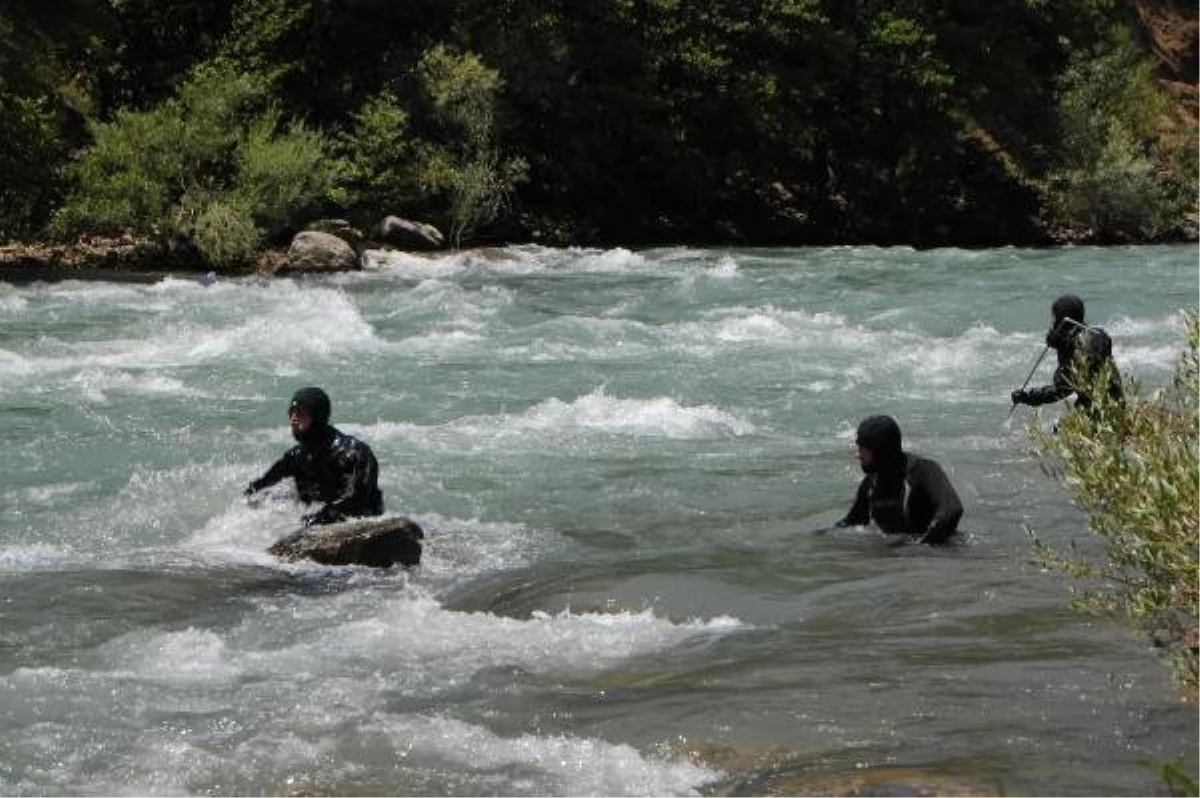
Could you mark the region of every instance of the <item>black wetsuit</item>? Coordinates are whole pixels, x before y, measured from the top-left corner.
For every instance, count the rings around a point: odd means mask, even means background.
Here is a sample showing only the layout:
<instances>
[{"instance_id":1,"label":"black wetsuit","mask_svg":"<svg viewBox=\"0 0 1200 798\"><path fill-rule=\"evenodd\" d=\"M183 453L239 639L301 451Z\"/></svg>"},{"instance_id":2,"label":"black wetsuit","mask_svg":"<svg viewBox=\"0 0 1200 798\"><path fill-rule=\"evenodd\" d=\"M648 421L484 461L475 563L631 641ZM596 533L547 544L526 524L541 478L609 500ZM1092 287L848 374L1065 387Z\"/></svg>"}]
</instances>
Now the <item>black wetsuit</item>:
<instances>
[{"instance_id":1,"label":"black wetsuit","mask_svg":"<svg viewBox=\"0 0 1200 798\"><path fill-rule=\"evenodd\" d=\"M323 502L324 506L317 512L305 517L305 525L334 523L354 516L377 516L383 513L382 495L378 485L378 466L376 458L367 444L326 424L317 429L301 443L288 450L263 476L251 483L247 492L252 493L277 483L288 476L294 478L299 497L304 503Z\"/></svg>"},{"instance_id":2,"label":"black wetsuit","mask_svg":"<svg viewBox=\"0 0 1200 798\"><path fill-rule=\"evenodd\" d=\"M1096 373L1107 365L1109 369L1109 380L1107 390L1109 397L1118 401L1123 397L1119 373L1111 356L1111 342L1102 330L1075 325L1068 322L1060 324L1047 335L1047 344L1056 350L1058 364L1050 385L1036 387L1022 393L1017 399L1020 403L1037 406L1055 402L1076 394L1075 406L1085 409L1092 407L1092 397L1080 386L1095 378ZM1084 354L1083 361L1088 373L1084 375L1077 374L1077 355L1081 350Z\"/></svg>"},{"instance_id":3,"label":"black wetsuit","mask_svg":"<svg viewBox=\"0 0 1200 798\"><path fill-rule=\"evenodd\" d=\"M886 472L868 473L860 482L853 505L845 518L838 522L838 526L864 525L872 521L885 533L919 536L921 543L941 544L956 532L963 510L959 497L939 464L935 461L903 452L899 457L901 480L895 471L890 479Z\"/></svg>"}]
</instances>

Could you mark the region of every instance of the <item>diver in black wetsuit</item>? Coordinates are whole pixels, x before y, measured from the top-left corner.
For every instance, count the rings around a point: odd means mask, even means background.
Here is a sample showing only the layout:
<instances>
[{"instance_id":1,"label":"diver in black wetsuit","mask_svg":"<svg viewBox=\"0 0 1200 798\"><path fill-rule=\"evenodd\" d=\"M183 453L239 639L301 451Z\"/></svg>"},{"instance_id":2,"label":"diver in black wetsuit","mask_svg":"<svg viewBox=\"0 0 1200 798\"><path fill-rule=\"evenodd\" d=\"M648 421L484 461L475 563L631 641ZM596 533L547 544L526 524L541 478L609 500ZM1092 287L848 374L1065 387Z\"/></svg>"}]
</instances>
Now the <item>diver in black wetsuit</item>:
<instances>
[{"instance_id":1,"label":"diver in black wetsuit","mask_svg":"<svg viewBox=\"0 0 1200 798\"><path fill-rule=\"evenodd\" d=\"M329 424L332 406L328 396L321 388L309 387L297 391L290 402L288 413L290 429L298 444L290 449L258 479L250 483L244 493L249 496L288 477L294 478L299 497L304 503L324 502L320 509L301 518L305 526L329 524L360 516L377 516L383 513L382 494L378 487L378 464L369 446L356 438L341 432Z\"/></svg>"},{"instance_id":2,"label":"diver in black wetsuit","mask_svg":"<svg viewBox=\"0 0 1200 798\"><path fill-rule=\"evenodd\" d=\"M1120 376L1112 357L1112 341L1102 328L1088 326L1084 323L1085 307L1083 300L1073 294L1066 294L1057 298L1051 305L1051 328L1046 337L1046 345L1056 351L1058 363L1051 384L1027 390L1019 389L1011 392L1012 405L1022 404L1037 406L1062 400L1075 393L1075 406L1088 411L1093 406L1093 399L1082 386L1090 383L1105 367L1109 369L1107 392L1110 398L1119 402L1123 396ZM1083 355L1081 362L1076 359L1081 351ZM1085 373L1079 374L1080 362Z\"/></svg>"},{"instance_id":3,"label":"diver in black wetsuit","mask_svg":"<svg viewBox=\"0 0 1200 798\"><path fill-rule=\"evenodd\" d=\"M956 532L963 510L959 497L938 462L902 451L901 429L890 416L881 415L867 418L859 425L856 438L857 456L865 476L859 485L853 506L845 517L836 523L837 527L864 525L873 520L882 531L889 534L915 536L918 543L943 544Z\"/></svg>"}]
</instances>

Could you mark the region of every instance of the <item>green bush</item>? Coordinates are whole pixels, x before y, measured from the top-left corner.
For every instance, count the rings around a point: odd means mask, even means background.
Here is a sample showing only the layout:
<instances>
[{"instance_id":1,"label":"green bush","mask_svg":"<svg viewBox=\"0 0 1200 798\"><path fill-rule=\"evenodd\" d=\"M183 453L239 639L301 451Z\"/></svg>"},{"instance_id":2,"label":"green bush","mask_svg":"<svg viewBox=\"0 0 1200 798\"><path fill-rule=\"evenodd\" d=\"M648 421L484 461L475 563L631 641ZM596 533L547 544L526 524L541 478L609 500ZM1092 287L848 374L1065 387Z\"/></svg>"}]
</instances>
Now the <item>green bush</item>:
<instances>
[{"instance_id":1,"label":"green bush","mask_svg":"<svg viewBox=\"0 0 1200 798\"><path fill-rule=\"evenodd\" d=\"M209 262L216 264L234 264L248 262L260 248L261 233L254 225L247 207L228 203L222 199L213 199L199 207L177 226L182 230Z\"/></svg>"},{"instance_id":2,"label":"green bush","mask_svg":"<svg viewBox=\"0 0 1200 798\"><path fill-rule=\"evenodd\" d=\"M332 191L335 177L334 169L327 164L325 143L321 134L299 123L284 126L277 111L270 109L258 117L246 128L237 148L237 177L234 191L242 206L250 209L255 223L270 240L292 230L298 219L318 215Z\"/></svg>"},{"instance_id":3,"label":"green bush","mask_svg":"<svg viewBox=\"0 0 1200 798\"><path fill-rule=\"evenodd\" d=\"M1057 111L1061 139L1053 163L1042 184L1043 215L1048 226L1070 237L1106 240L1139 241L1158 239L1191 226L1196 206L1196 172L1186 167L1195 160L1188 155L1196 148L1194 125L1189 136L1164 136L1160 126L1170 113L1170 100L1157 86L1153 76L1155 64L1127 37L1118 37L1097 52L1075 54L1060 80Z\"/></svg>"},{"instance_id":4,"label":"green bush","mask_svg":"<svg viewBox=\"0 0 1200 798\"><path fill-rule=\"evenodd\" d=\"M56 181L56 171L62 156L62 148L57 136L54 120L41 101L10 94L0 85L0 173L6 177L0 182L0 239L26 237L37 231L48 219Z\"/></svg>"},{"instance_id":5,"label":"green bush","mask_svg":"<svg viewBox=\"0 0 1200 798\"><path fill-rule=\"evenodd\" d=\"M197 68L174 97L147 111L120 110L111 121L91 125L93 140L70 167L74 190L53 218L52 231L63 237L83 233L116 233L126 231L166 242L179 238L195 246L214 266L231 266L247 261L263 241L274 239L317 212L329 193L335 171L326 161L323 137L299 124L285 125L278 111L268 103L266 82L214 63Z\"/></svg>"},{"instance_id":6,"label":"green bush","mask_svg":"<svg viewBox=\"0 0 1200 798\"><path fill-rule=\"evenodd\" d=\"M436 45L423 55L417 67L418 79L432 110L432 117L443 133L438 139L422 142L418 147L420 184L427 193L448 197L449 241L456 248L481 225L493 222L505 208L517 185L526 179L527 166L521 158L504 158L497 145L494 120L498 94L502 84L498 73L488 67L473 53L460 54L443 45Z\"/></svg>"},{"instance_id":7,"label":"green bush","mask_svg":"<svg viewBox=\"0 0 1200 798\"><path fill-rule=\"evenodd\" d=\"M185 185L180 182L189 173L196 174L192 168L212 147L198 151L188 140L187 124L177 102L169 101L153 111L119 111L112 122L93 124L91 128L93 143L80 154L67 171L74 189L53 217L51 231L63 237L78 233L110 234L126 230L145 235L156 233L169 209L183 194Z\"/></svg>"},{"instance_id":8,"label":"green bush","mask_svg":"<svg viewBox=\"0 0 1200 798\"><path fill-rule=\"evenodd\" d=\"M409 131L409 118L394 92L386 89L370 99L353 115L350 129L339 137L337 144L341 161L339 187L342 193L341 201L353 211L378 218L387 213L396 213L420 199L421 193L417 183L417 166L415 162L415 149Z\"/></svg>"},{"instance_id":9,"label":"green bush","mask_svg":"<svg viewBox=\"0 0 1200 798\"><path fill-rule=\"evenodd\" d=\"M1047 472L1065 484L1089 519L1089 527L1104 543L1104 560L1084 557L1074 545L1066 552L1052 548L1034 538L1036 561L1071 576L1076 606L1124 618L1131 626L1148 631L1169 652L1178 682L1193 701L1197 690L1198 529L1200 525L1200 472L1198 461L1200 383L1197 368L1197 318L1194 311L1185 314L1187 347L1179 358L1173 383L1146 396L1136 381L1126 381L1124 402L1111 400L1104 389L1106 374L1097 375L1090 394L1097 400L1092 412L1069 411L1052 432L1031 423L1030 432Z\"/></svg>"},{"instance_id":10,"label":"green bush","mask_svg":"<svg viewBox=\"0 0 1200 798\"><path fill-rule=\"evenodd\" d=\"M1050 175L1046 182L1046 213L1054 227L1105 240L1137 241L1156 240L1183 226L1188 208L1181 203L1169 180L1165 180L1158 165L1148 156L1142 143L1133 139L1126 128L1113 124L1095 161L1085 167L1060 170Z\"/></svg>"}]
</instances>

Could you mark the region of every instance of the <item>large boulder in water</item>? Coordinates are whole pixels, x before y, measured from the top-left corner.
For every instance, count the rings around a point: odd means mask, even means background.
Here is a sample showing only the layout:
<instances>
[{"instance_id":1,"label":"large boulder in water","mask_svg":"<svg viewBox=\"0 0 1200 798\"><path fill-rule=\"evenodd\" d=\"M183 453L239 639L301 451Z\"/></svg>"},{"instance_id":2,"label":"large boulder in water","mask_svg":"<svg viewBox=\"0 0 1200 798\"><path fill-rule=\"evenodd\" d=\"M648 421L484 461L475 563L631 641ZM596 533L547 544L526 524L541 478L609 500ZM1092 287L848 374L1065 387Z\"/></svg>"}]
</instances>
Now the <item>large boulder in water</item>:
<instances>
[{"instance_id":1,"label":"large boulder in water","mask_svg":"<svg viewBox=\"0 0 1200 798\"><path fill-rule=\"evenodd\" d=\"M301 529L277 541L266 551L288 562L307 558L323 565L360 565L385 568L398 563L407 567L419 564L422 551L423 531L419 525L407 518L392 517L363 519Z\"/></svg>"}]
</instances>

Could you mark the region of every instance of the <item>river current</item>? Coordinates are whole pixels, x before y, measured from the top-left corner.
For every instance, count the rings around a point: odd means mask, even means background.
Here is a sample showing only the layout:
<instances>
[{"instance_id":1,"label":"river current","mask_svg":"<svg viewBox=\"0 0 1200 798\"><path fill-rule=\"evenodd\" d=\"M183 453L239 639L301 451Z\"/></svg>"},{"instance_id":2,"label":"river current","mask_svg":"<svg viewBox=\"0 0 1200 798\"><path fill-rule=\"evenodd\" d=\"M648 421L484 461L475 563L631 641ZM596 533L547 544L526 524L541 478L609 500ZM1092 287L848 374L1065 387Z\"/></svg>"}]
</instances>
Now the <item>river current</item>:
<instances>
[{"instance_id":1,"label":"river current","mask_svg":"<svg viewBox=\"0 0 1200 798\"><path fill-rule=\"evenodd\" d=\"M1048 543L1096 551L1085 516L1039 467L1025 424L1052 424L1061 407L1010 412L1009 399L1041 353L1051 299L1069 290L1088 301L1088 319L1111 333L1117 366L1149 388L1168 382L1184 340L1181 311L1198 303L1197 247L919 250L900 248L572 250L519 247L428 256L376 252L363 272L321 277L0 284L0 766L0 794L706 795L816 792L824 782L879 773L975 794L1146 795L1164 792L1155 765L1182 756L1185 772L1197 772L1197 710L1181 702L1149 641L1115 623L1074 612L1064 578L1031 565L1029 528ZM284 484L250 507L240 492L291 444L285 414L288 397L303 385L322 385L333 398L333 424L369 443L378 457L387 512L416 519L427 531L424 564L409 572L279 563L264 551L305 512ZM966 505L960 540L950 547L894 546L870 528L815 535L847 511L860 475L852 450L856 423L875 412L896 417L909 449L941 462ZM1047 357L1031 382L1048 383L1053 364Z\"/></svg>"}]
</instances>

